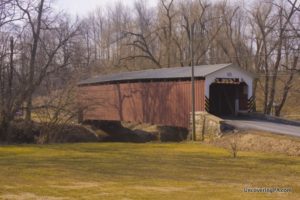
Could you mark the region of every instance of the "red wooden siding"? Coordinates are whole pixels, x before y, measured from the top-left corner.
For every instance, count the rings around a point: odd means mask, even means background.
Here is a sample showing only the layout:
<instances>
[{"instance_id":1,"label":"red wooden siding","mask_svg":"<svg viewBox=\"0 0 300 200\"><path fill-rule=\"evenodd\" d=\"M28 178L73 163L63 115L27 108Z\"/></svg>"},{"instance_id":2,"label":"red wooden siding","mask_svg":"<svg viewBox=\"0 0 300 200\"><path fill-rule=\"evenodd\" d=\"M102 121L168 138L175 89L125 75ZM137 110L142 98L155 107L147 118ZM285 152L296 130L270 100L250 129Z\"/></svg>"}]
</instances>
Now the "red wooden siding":
<instances>
[{"instance_id":1,"label":"red wooden siding","mask_svg":"<svg viewBox=\"0 0 300 200\"><path fill-rule=\"evenodd\" d=\"M83 120L110 120L151 123L154 124L189 128L189 119L191 108L191 81L168 81L166 82L147 82L111 84L104 85L82 86L78 88L78 96L80 106L88 108L84 110L83 116ZM204 80L195 80L195 93L196 111L204 111L205 109Z\"/></svg>"}]
</instances>

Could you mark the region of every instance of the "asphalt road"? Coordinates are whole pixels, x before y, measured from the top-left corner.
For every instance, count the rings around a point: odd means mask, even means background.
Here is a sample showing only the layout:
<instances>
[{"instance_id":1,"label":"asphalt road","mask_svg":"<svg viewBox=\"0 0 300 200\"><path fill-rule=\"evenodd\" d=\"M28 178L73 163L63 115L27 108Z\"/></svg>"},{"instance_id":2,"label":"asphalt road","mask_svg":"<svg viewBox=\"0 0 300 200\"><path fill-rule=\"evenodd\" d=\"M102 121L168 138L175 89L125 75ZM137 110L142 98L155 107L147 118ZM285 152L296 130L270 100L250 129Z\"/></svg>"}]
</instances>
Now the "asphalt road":
<instances>
[{"instance_id":1,"label":"asphalt road","mask_svg":"<svg viewBox=\"0 0 300 200\"><path fill-rule=\"evenodd\" d=\"M268 121L253 119L225 119L226 123L238 129L243 130L257 130L271 132L276 133L289 135L298 136L300 137L300 126L289 125L285 124L277 123Z\"/></svg>"}]
</instances>

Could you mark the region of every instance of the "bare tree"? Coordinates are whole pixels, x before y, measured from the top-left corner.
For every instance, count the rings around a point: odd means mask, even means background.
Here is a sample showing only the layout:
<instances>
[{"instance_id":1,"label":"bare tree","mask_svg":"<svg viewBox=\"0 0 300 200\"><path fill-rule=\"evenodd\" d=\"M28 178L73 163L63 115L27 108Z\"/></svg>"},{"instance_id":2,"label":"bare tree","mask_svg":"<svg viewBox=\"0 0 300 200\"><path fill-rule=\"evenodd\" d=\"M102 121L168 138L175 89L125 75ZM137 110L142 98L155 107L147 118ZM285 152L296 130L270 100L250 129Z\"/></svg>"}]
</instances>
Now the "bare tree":
<instances>
[{"instance_id":1,"label":"bare tree","mask_svg":"<svg viewBox=\"0 0 300 200\"><path fill-rule=\"evenodd\" d=\"M161 67L161 57L159 53L159 49L157 44L158 40L158 30L159 30L153 22L155 20L153 15L149 12L152 12L146 8L145 2L140 1L135 3L135 9L137 14L136 23L135 21L136 27L125 31L122 33L128 38L123 38L127 40L125 43L126 46L133 49L129 52L132 52L132 54L122 57L121 60L134 60L138 58L141 59L148 60L152 63L157 67Z\"/></svg>"},{"instance_id":2,"label":"bare tree","mask_svg":"<svg viewBox=\"0 0 300 200\"><path fill-rule=\"evenodd\" d=\"M4 139L4 133L7 129L9 125L9 121L13 118L12 114L9 112L12 108L13 92L13 85L14 65L13 61L14 55L14 40L12 36L11 37L8 30L12 29L11 23L18 19L13 2L13 1L8 0L6 1L0 1L0 37L1 43L0 48L0 127L0 136Z\"/></svg>"},{"instance_id":3,"label":"bare tree","mask_svg":"<svg viewBox=\"0 0 300 200\"><path fill-rule=\"evenodd\" d=\"M44 6L46 0L40 0L38 5L33 5L32 6L33 2L25 2L18 0L16 0L17 5L20 10L25 14L28 25L30 27L32 40L31 39L30 49L29 72L27 82L27 86L24 91L27 99L26 102L26 114L25 118L27 122L31 122L32 101L32 97L36 89L40 84L48 73L51 66L60 49L67 44L68 40L73 37L76 32L76 28L70 32L62 29L63 22L59 22L59 15L53 16L49 13L47 13L48 8ZM38 58L38 50L42 51L44 59ZM39 64L39 70L37 70L37 64L38 60L43 60L43 62ZM62 66L64 66L67 64L63 61ZM36 12L37 15L36 20L34 17ZM58 37L56 38L51 38L53 35ZM46 16L43 18L44 14ZM48 41L46 40L51 39Z\"/></svg>"},{"instance_id":4,"label":"bare tree","mask_svg":"<svg viewBox=\"0 0 300 200\"><path fill-rule=\"evenodd\" d=\"M162 25L159 25L162 27L163 33L165 39L166 47L167 66L168 67L170 67L171 63L171 53L172 43L173 35L172 37L173 27L173 19L176 14L173 10L172 12L173 4L174 0L170 0L169 2L166 2L166 0L162 0L160 1L163 7L164 11L164 16L166 17L162 17L163 21ZM166 20L163 19L166 18Z\"/></svg>"},{"instance_id":5,"label":"bare tree","mask_svg":"<svg viewBox=\"0 0 300 200\"><path fill-rule=\"evenodd\" d=\"M44 0L36 4L36 1L27 1L15 0L10 2L16 13L13 19L11 15L6 19L2 17L2 32L0 32L1 39L3 39L1 55L0 74L1 91L0 102L0 116L2 133L8 134L8 128L10 123L26 101L26 119L29 125L31 122L31 112L33 108L33 103L32 99L44 79L51 74L60 70L69 64L69 57L64 54L65 49L69 48L68 43L70 39L74 37L77 31L77 25L70 25L67 18L60 14L54 15L50 10L49 5L44 7ZM10 22L4 23L5 19Z\"/></svg>"},{"instance_id":6,"label":"bare tree","mask_svg":"<svg viewBox=\"0 0 300 200\"><path fill-rule=\"evenodd\" d=\"M53 10L51 0L2 0L0 4L0 111L1 131L4 132L20 110L26 107L26 122L31 125L32 112L42 115L49 115L53 124L57 123L55 116L62 115L67 104L55 97L47 99L45 92L56 94L76 86L74 81L69 87L68 77L84 78L94 74L105 73L114 71L191 65L192 59L195 65L228 62L235 63L248 70L256 71L261 77L255 87L263 90L263 112L269 115L276 102L275 114L280 115L293 89L295 81L295 74L299 72L299 23L300 17L299 0L255 1L250 10L238 4L230 4L226 1L214 2L203 0L176 1L170 0L159 0L156 8L150 8L144 0L137 1L132 9L121 3L116 4L105 9L99 8L78 22L72 23L70 18ZM43 105L37 101L43 96Z\"/></svg>"},{"instance_id":7,"label":"bare tree","mask_svg":"<svg viewBox=\"0 0 300 200\"><path fill-rule=\"evenodd\" d=\"M204 1L191 1L188 3L181 3L181 13L183 21L182 20L181 25L184 29L186 33L186 37L188 46L192 43L195 60L194 61L195 65L206 63L210 63L208 54L211 49L213 41L215 40L223 24L224 23L220 20L223 17L219 15L214 15L215 11L211 5ZM187 55L187 60L190 66L191 59L190 61L190 54L193 53L189 50ZM190 49L186 48L184 49Z\"/></svg>"},{"instance_id":8,"label":"bare tree","mask_svg":"<svg viewBox=\"0 0 300 200\"><path fill-rule=\"evenodd\" d=\"M283 56L289 54L290 50L286 49L284 44L289 32L291 21L295 15L297 10L296 8L297 0L296 0L289 6L282 1L280 5L275 2L271 3L266 3L259 5L254 14L253 13L255 23L258 28L258 32L256 33L257 43L257 52L261 48L262 50L258 56L262 56L263 58L262 63L263 61L264 81L264 114L270 114L275 102L276 94L279 90L277 86L278 78L278 73L283 70L282 65L289 56ZM280 111L276 113L279 115ZM280 105L281 108L284 105ZM293 75L291 78L293 79Z\"/></svg>"},{"instance_id":9,"label":"bare tree","mask_svg":"<svg viewBox=\"0 0 300 200\"><path fill-rule=\"evenodd\" d=\"M24 12L27 17L30 28L31 26L32 36L32 45L30 54L29 75L28 82L28 86L27 90L28 90L27 98L26 117L25 116L26 121L30 121L31 119L32 101L32 97L34 90L34 80L35 72L36 58L40 36L42 20L42 17L44 9L44 0L41 0L38 6L37 16L36 23L33 19L32 14L28 8L31 5L27 4L24 8L22 4L23 3L18 0L16 0L16 3L19 8Z\"/></svg>"}]
</instances>

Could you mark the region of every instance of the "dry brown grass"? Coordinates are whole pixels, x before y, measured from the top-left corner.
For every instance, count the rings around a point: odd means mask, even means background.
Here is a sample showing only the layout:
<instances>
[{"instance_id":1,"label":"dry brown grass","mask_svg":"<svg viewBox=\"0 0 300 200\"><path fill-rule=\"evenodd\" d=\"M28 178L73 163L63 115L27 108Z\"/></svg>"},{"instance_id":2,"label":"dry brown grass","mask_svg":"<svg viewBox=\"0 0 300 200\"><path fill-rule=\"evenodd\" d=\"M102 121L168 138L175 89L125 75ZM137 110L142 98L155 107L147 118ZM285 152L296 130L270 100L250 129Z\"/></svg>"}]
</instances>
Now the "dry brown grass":
<instances>
[{"instance_id":1,"label":"dry brown grass","mask_svg":"<svg viewBox=\"0 0 300 200\"><path fill-rule=\"evenodd\" d=\"M228 150L200 143L150 143L144 144L122 143L91 143L89 144L30 145L6 146L0 146L0 199L35 200L39 199L46 200L80 199L95 200L103 199L108 200L125 199L138 200L142 199L149 200L161 199L184 200L212 199L233 200L251 200L255 199L266 200L280 200L284 199L295 200L300 199L300 184L299 180L300 168L300 157L266 153L248 152L239 151L236 159L232 158ZM247 193L243 191L245 187L266 187L293 188L291 193Z\"/></svg>"},{"instance_id":2,"label":"dry brown grass","mask_svg":"<svg viewBox=\"0 0 300 200\"><path fill-rule=\"evenodd\" d=\"M236 140L238 151L254 151L258 152L277 153L289 155L294 156L300 156L300 138L292 136L280 135L266 132L252 131L243 131L243 132L228 134L218 139L208 142L211 144L229 149L232 142L232 140Z\"/></svg>"},{"instance_id":3,"label":"dry brown grass","mask_svg":"<svg viewBox=\"0 0 300 200\"><path fill-rule=\"evenodd\" d=\"M300 75L296 75L294 81L294 83L291 89L289 94L285 105L282 110L281 116L287 118L295 120L300 120L300 92ZM264 83L262 78L260 81L258 82L258 86L256 94L257 106L257 110L262 112L263 108L263 100L264 98L263 93L263 89L262 87ZM282 76L277 83L277 99L274 101L278 102L281 98L282 90L283 90L284 82L287 78L286 76Z\"/></svg>"}]
</instances>

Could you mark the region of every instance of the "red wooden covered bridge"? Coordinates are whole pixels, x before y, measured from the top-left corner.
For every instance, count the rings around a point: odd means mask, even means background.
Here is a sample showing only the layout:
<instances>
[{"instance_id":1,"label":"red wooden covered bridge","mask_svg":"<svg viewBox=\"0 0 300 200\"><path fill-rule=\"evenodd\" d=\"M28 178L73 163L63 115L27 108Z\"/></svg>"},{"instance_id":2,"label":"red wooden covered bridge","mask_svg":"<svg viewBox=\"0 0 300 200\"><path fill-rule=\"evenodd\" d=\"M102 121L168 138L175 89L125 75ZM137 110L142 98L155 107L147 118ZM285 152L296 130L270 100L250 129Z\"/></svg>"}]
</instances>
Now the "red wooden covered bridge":
<instances>
[{"instance_id":1,"label":"red wooden covered bridge","mask_svg":"<svg viewBox=\"0 0 300 200\"><path fill-rule=\"evenodd\" d=\"M89 78L78 83L78 98L79 106L82 110L82 120L97 120L120 121L148 123L160 125L183 127L188 128L192 106L191 67L177 67L171 68L152 69L140 71L126 72ZM239 112L246 112L251 111L253 103L253 86L254 75L233 64L219 64L215 65L207 65L195 66L195 111L206 111L212 114L220 116L225 115L233 115Z\"/></svg>"}]
</instances>

